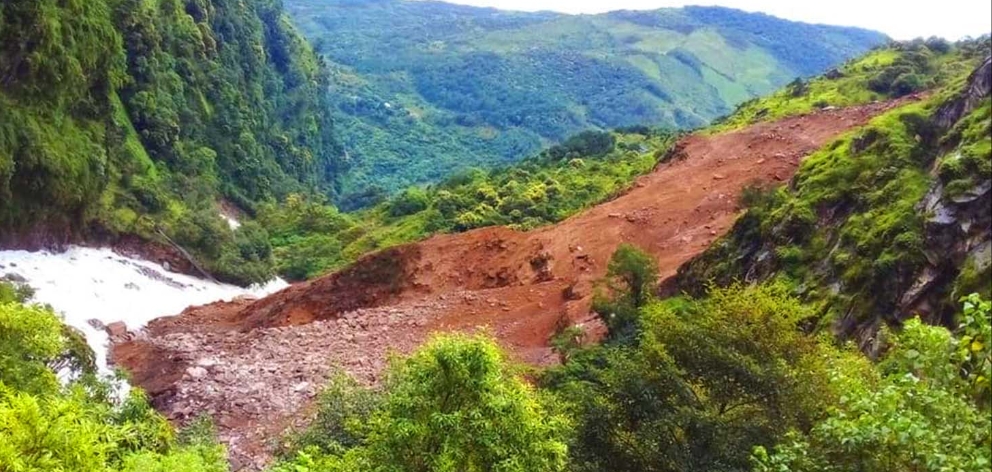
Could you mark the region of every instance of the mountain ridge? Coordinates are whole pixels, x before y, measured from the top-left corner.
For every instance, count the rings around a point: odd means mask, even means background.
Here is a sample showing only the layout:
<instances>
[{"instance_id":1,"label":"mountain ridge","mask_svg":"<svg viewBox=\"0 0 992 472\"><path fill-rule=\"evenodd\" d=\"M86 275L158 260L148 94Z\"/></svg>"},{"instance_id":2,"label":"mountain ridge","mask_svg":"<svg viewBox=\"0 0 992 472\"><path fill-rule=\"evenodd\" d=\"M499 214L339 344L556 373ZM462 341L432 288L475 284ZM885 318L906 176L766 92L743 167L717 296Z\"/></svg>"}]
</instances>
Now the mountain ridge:
<instances>
[{"instance_id":1,"label":"mountain ridge","mask_svg":"<svg viewBox=\"0 0 992 472\"><path fill-rule=\"evenodd\" d=\"M428 184L463 169L507 164L587 128L610 129L634 124L692 129L731 111L737 103L774 90L798 76L812 76L885 42L885 35L858 29L792 23L772 17L713 7L671 9L576 16L553 13L521 13L432 2L383 1L318 3L307 0L286 1L287 10L331 66L332 84L338 92L332 107L354 167L343 180L344 197L337 202L346 210L369 204L359 191L375 185L390 193L414 184Z\"/></svg>"}]
</instances>

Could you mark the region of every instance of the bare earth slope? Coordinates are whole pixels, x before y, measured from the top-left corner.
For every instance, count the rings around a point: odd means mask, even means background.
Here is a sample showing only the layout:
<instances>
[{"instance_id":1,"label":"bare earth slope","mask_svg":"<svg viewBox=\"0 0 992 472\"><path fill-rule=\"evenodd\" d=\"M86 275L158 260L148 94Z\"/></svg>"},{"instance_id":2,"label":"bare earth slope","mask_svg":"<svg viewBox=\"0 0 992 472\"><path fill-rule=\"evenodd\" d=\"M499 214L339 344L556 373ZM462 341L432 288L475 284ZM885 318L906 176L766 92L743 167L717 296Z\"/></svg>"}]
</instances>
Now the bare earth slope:
<instances>
[{"instance_id":1,"label":"bare earth slope","mask_svg":"<svg viewBox=\"0 0 992 472\"><path fill-rule=\"evenodd\" d=\"M213 416L237 468L260 468L271 445L263 441L278 437L294 417L299 418L332 369L339 368L365 381L374 382L385 365L389 352L410 352L432 332L486 328L522 361L540 365L555 362L547 341L562 318L598 329L589 314L593 282L605 274L608 259L619 243L634 243L656 256L664 279L728 230L738 215L737 198L745 186L789 181L803 157L843 133L863 124L899 101L815 113L714 136L693 135L678 144L676 157L642 178L626 194L553 226L527 232L492 227L461 234L445 235L372 255L341 272L292 287L263 300L216 304L192 308L178 316L155 321L147 329L119 341L113 350L116 364L131 372L135 383L148 391L157 407L172 419L180 422L204 412Z\"/></svg>"}]
</instances>

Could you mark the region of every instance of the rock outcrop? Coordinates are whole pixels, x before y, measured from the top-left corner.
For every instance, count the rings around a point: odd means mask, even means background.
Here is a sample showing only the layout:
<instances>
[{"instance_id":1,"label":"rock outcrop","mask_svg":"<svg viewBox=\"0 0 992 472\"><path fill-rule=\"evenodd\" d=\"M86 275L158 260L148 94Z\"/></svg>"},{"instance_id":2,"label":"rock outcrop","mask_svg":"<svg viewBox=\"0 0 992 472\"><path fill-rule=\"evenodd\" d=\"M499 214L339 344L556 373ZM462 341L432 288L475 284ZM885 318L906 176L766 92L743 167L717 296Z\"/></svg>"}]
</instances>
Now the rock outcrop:
<instances>
[{"instance_id":1,"label":"rock outcrop","mask_svg":"<svg viewBox=\"0 0 992 472\"><path fill-rule=\"evenodd\" d=\"M810 216L785 205L796 204L809 189L799 183L811 177L801 174L792 182L790 195L797 196L787 204L769 202L739 219L730 233L680 269L678 275L663 288L670 294L686 290L700 294L707 281L726 285L735 281L756 282L787 274L799 283L798 290L833 320L836 333L856 339L868 353L879 346L873 336L885 322L895 323L918 314L931 323L953 324L953 315L958 311L959 281L969 273L979 274L977 280L987 280L992 259L992 180L989 175L969 175L970 188L949 192L939 172L943 157L956 154L962 139L955 126L976 109L988 103L992 84L992 58L984 59L958 94L946 99L927 116L914 111L898 117L906 131L915 134L917 145L909 155L889 155L879 172L894 175L901 170L930 177L930 186L916 203L914 219L891 209L904 203L891 197L873 202L855 195L819 200ZM921 242L918 247L889 250L887 261L877 261L862 252L861 241L845 239L843 234L864 234L840 229L846 225L876 224L869 219L879 214L907 218L903 234ZM860 173L856 165L842 161L849 155L856 160L878 159L891 149L882 139L895 128L869 129L849 141L849 149L828 165L848 166L836 172ZM848 276L847 269L863 272L873 271L873 287L851 285L850 280L865 280L864 275ZM838 259L861 257L860 265L838 263ZM800 269L788 258L801 257ZM810 173L822 179L823 173L811 168ZM895 179L878 178L883 184ZM894 247L898 241L882 241Z\"/></svg>"},{"instance_id":2,"label":"rock outcrop","mask_svg":"<svg viewBox=\"0 0 992 472\"><path fill-rule=\"evenodd\" d=\"M927 263L919 272L911 288L902 297L899 310L904 314L918 313L929 317L930 321L948 323L956 307L954 298L967 294L957 293L951 285L960 275L963 268L979 273L988 272L992 261L992 176L975 175L972 188L949 194L943 181L939 178L935 179L926 196L917 206L917 211L925 216L925 253ZM975 109L992 94L992 55L971 75L966 88L939 108L933 115L933 121L941 132L946 132Z\"/></svg>"}]
</instances>

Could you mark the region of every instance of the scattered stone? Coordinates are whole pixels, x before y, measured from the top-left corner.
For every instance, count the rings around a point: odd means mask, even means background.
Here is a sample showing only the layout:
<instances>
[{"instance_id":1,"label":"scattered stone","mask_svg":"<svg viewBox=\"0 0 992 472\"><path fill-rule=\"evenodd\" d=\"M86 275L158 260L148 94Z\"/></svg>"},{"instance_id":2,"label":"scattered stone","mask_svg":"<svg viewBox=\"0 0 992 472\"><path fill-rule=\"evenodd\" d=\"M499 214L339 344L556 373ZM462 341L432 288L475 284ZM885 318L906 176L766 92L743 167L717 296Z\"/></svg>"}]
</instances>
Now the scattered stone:
<instances>
[{"instance_id":1,"label":"scattered stone","mask_svg":"<svg viewBox=\"0 0 992 472\"><path fill-rule=\"evenodd\" d=\"M190 378L195 379L201 379L207 376L209 372L205 368L197 366L192 366L194 367L189 367L186 371L186 373Z\"/></svg>"},{"instance_id":2,"label":"scattered stone","mask_svg":"<svg viewBox=\"0 0 992 472\"><path fill-rule=\"evenodd\" d=\"M176 281L151 268L136 265L135 270L144 276L152 280L157 281L177 289L183 289L188 287L188 285Z\"/></svg>"},{"instance_id":3,"label":"scattered stone","mask_svg":"<svg viewBox=\"0 0 992 472\"><path fill-rule=\"evenodd\" d=\"M17 273L9 273L3 276L1 280L14 283L26 283L29 281L24 277ZM11 267L16 267L16 263L11 263Z\"/></svg>"},{"instance_id":4,"label":"scattered stone","mask_svg":"<svg viewBox=\"0 0 992 472\"><path fill-rule=\"evenodd\" d=\"M128 329L124 322L118 321L106 325L104 329L108 335L112 338L120 338L127 335Z\"/></svg>"}]
</instances>

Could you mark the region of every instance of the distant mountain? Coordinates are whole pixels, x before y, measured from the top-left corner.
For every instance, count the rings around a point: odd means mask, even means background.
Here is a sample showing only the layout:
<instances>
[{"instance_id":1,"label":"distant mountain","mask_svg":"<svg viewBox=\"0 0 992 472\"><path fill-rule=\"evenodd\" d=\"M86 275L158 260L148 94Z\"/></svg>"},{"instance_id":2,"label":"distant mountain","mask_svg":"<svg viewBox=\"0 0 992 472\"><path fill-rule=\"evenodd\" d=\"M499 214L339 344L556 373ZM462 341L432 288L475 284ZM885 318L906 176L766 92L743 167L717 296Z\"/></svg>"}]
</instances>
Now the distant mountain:
<instances>
[{"instance_id":1,"label":"distant mountain","mask_svg":"<svg viewBox=\"0 0 992 472\"><path fill-rule=\"evenodd\" d=\"M887 40L883 34L861 29L805 24L725 8L693 7L642 12L624 11L598 15L511 12L433 2L397 0L285 0L287 11L331 66L334 113L353 168L342 184L353 197L341 202L346 208L363 202L353 193L360 190L367 199L376 195L368 187L376 184L391 192L409 185L437 181L463 168L511 162L530 155L538 149L586 128L613 128L640 124L685 128L699 126L732 110L736 104L772 91L798 77L818 74Z\"/></svg>"}]
</instances>

